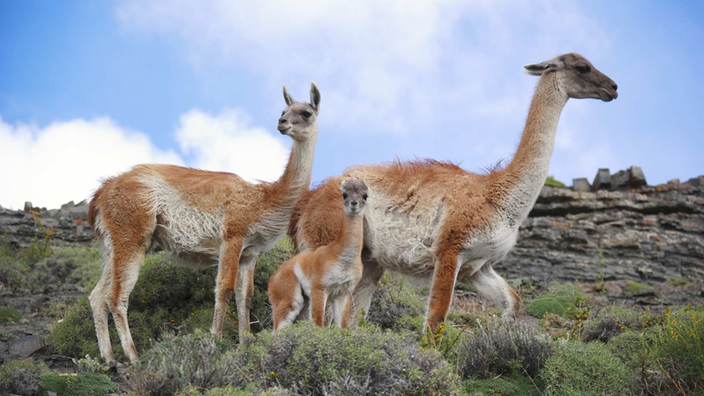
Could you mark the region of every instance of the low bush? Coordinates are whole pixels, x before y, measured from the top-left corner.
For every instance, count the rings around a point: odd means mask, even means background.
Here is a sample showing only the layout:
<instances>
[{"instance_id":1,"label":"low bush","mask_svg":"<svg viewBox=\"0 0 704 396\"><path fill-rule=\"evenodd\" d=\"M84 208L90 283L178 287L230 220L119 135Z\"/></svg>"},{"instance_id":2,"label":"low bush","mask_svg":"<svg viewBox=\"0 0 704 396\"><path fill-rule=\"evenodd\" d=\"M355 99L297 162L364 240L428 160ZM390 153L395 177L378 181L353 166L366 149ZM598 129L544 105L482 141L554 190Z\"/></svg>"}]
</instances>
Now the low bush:
<instances>
[{"instance_id":1,"label":"low bush","mask_svg":"<svg viewBox=\"0 0 704 396\"><path fill-rule=\"evenodd\" d=\"M164 334L173 334L211 329L214 302L214 288L217 268L213 267L205 270L198 270L174 266L164 253L147 256L137 283L130 296L128 317L133 340L138 351L144 351ZM62 321L53 327L50 337L50 342L61 354L73 357L98 356L97 340L95 334L91 308L87 298L82 298L70 309ZM255 273L255 288L251 311L253 320L251 328L254 332L271 327L271 312L266 292L268 278L282 262L292 256L294 252L277 247L271 251L260 255ZM234 300L229 303L224 329L224 337L231 340L238 339L236 305ZM111 341L118 359L123 357L117 333L110 316L109 328Z\"/></svg>"},{"instance_id":2,"label":"low bush","mask_svg":"<svg viewBox=\"0 0 704 396\"><path fill-rule=\"evenodd\" d=\"M516 323L501 323L497 321L468 334L459 346L457 367L458 373L467 378L487 379L502 375L514 376L526 374L534 378L554 351L553 342L547 338L530 330L524 325Z\"/></svg>"},{"instance_id":3,"label":"low bush","mask_svg":"<svg viewBox=\"0 0 704 396\"><path fill-rule=\"evenodd\" d=\"M240 347L235 356L243 362L248 362L244 383L257 372L261 381L280 385L297 393L308 394L378 394L401 395L452 394L457 392L458 380L452 369L435 350L420 349L413 336L396 334L369 327L356 330L333 328L322 329L305 322L285 329L272 336L264 332L259 338ZM255 358L261 356L260 361Z\"/></svg>"},{"instance_id":4,"label":"low bush","mask_svg":"<svg viewBox=\"0 0 704 396\"><path fill-rule=\"evenodd\" d=\"M666 379L662 380L668 382L665 386L671 386L677 390L693 391L704 388L704 322L704 312L692 309L685 309L675 314L668 308L663 314L665 321L664 326L648 333L650 337L645 340L647 351L658 366L664 372Z\"/></svg>"},{"instance_id":5,"label":"low bush","mask_svg":"<svg viewBox=\"0 0 704 396\"><path fill-rule=\"evenodd\" d=\"M554 294L544 294L529 303L525 309L528 314L537 318L541 318L546 314L554 314L563 317L567 317L569 311L575 309L575 306L571 299L567 297Z\"/></svg>"},{"instance_id":6,"label":"low bush","mask_svg":"<svg viewBox=\"0 0 704 396\"><path fill-rule=\"evenodd\" d=\"M86 396L93 395L97 396L114 393L118 392L118 387L115 383L111 382L108 376L104 374L94 373L65 374L61 374L54 372L45 372L40 375L43 383L41 390L54 392L62 396Z\"/></svg>"},{"instance_id":7,"label":"low bush","mask_svg":"<svg viewBox=\"0 0 704 396\"><path fill-rule=\"evenodd\" d=\"M41 385L40 372L41 374L41 367L25 361L6 361L0 368L0 394L14 394L24 396L32 396L39 393Z\"/></svg>"},{"instance_id":8,"label":"low bush","mask_svg":"<svg viewBox=\"0 0 704 396\"><path fill-rule=\"evenodd\" d=\"M600 343L564 342L557 349L554 355L549 358L540 374L540 379L544 382L546 395L628 395L634 392L634 374L623 362L611 354L606 346Z\"/></svg>"},{"instance_id":9,"label":"low bush","mask_svg":"<svg viewBox=\"0 0 704 396\"><path fill-rule=\"evenodd\" d=\"M545 181L544 185L546 186L560 188L566 188L565 184L555 179L554 176L548 176Z\"/></svg>"},{"instance_id":10,"label":"low bush","mask_svg":"<svg viewBox=\"0 0 704 396\"><path fill-rule=\"evenodd\" d=\"M2 307L0 310L0 323L4 323L17 322L21 319L21 314L15 309L11 307Z\"/></svg>"},{"instance_id":11,"label":"low bush","mask_svg":"<svg viewBox=\"0 0 704 396\"><path fill-rule=\"evenodd\" d=\"M630 293L634 293L644 291L651 289L652 288L648 285L643 283L632 281L626 281L626 286L625 290Z\"/></svg>"},{"instance_id":12,"label":"low bush","mask_svg":"<svg viewBox=\"0 0 704 396\"><path fill-rule=\"evenodd\" d=\"M506 378L502 377L480 380L466 380L462 383L466 393L471 396L520 396L541 395L540 391L529 377L522 376L515 378Z\"/></svg>"},{"instance_id":13,"label":"low bush","mask_svg":"<svg viewBox=\"0 0 704 396\"><path fill-rule=\"evenodd\" d=\"M403 329L410 330L422 330L415 327L415 322L409 320L409 317L417 317L423 315L425 310L425 305L421 300L416 290L401 277L392 277L387 274L382 279L378 287L373 294L371 305L366 319L367 323L375 324L384 329L388 329L399 330Z\"/></svg>"},{"instance_id":14,"label":"low bush","mask_svg":"<svg viewBox=\"0 0 704 396\"><path fill-rule=\"evenodd\" d=\"M189 392L188 385L201 390L230 386L229 393L211 393L216 394L240 394L247 386L251 395L277 386L299 394L382 394L399 395L452 394L457 391L458 379L452 372L452 368L434 351L421 349L411 336L384 332L372 326L354 330L334 327L323 329L304 322L287 328L274 335L267 331L248 337L236 350L228 351L228 345L207 334L196 334L168 339L158 344L147 354L142 357L140 365L133 367L128 374L128 382L138 394L158 395Z\"/></svg>"},{"instance_id":15,"label":"low bush","mask_svg":"<svg viewBox=\"0 0 704 396\"><path fill-rule=\"evenodd\" d=\"M652 342L649 335L640 333L635 331L627 331L610 339L606 346L612 354L618 358L633 370L637 370L641 372L645 369L650 369L654 363L650 358L650 354L647 349L646 343Z\"/></svg>"},{"instance_id":16,"label":"low bush","mask_svg":"<svg viewBox=\"0 0 704 396\"><path fill-rule=\"evenodd\" d=\"M229 343L210 334L201 332L179 337L169 337L155 345L153 349L143 356L140 364L132 367L127 376L127 382L138 395L171 395L190 386L205 389L227 386L232 381L233 371L238 368L231 365L222 357L230 347Z\"/></svg>"}]
</instances>

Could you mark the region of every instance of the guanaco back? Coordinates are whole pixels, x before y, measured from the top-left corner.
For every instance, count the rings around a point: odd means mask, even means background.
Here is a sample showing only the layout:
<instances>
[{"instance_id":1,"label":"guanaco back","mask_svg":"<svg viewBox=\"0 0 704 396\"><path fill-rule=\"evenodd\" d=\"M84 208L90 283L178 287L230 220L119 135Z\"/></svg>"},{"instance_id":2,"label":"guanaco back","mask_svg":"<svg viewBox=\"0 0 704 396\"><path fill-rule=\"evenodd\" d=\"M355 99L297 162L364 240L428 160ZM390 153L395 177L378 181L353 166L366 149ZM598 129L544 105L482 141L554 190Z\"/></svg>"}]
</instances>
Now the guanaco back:
<instances>
[{"instance_id":1,"label":"guanaco back","mask_svg":"<svg viewBox=\"0 0 704 396\"><path fill-rule=\"evenodd\" d=\"M353 293L362 276L363 268L361 253L363 245L363 218L368 192L367 186L360 180L351 180L342 184L341 190L345 215L342 222L342 231L334 241L311 252L304 252L285 262L269 280L268 294L272 305L274 317L274 331L287 326L299 318L312 317L316 325L323 326L325 316L326 304L330 302L334 322L340 327L348 327Z\"/></svg>"}]
</instances>

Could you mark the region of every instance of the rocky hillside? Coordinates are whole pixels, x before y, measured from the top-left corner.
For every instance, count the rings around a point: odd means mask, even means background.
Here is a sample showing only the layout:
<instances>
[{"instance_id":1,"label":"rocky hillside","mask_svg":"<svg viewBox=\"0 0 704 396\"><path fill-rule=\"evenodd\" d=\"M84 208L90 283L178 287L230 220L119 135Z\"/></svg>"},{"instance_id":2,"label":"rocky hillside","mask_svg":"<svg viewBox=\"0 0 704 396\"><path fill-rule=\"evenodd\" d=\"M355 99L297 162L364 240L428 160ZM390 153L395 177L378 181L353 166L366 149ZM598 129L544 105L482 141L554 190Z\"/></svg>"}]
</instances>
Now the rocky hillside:
<instances>
[{"instance_id":1,"label":"rocky hillside","mask_svg":"<svg viewBox=\"0 0 704 396\"><path fill-rule=\"evenodd\" d=\"M496 266L499 272L511 278L530 278L543 280L595 282L600 272L600 252L603 256L603 271L605 280L646 280L650 283L664 282L668 279L683 278L693 281L704 278L704 175L681 184L677 179L661 186L648 186L639 166L610 175L609 169L600 169L592 185L585 179L575 179L571 188L544 187L530 216L521 226L517 244L504 261ZM50 210L35 208L28 202L23 211L14 211L0 208L0 231L6 243L25 246L38 239L42 240L49 232L52 243L59 245L90 245L92 231L85 221L87 209L86 202L64 204L61 209Z\"/></svg>"}]
</instances>

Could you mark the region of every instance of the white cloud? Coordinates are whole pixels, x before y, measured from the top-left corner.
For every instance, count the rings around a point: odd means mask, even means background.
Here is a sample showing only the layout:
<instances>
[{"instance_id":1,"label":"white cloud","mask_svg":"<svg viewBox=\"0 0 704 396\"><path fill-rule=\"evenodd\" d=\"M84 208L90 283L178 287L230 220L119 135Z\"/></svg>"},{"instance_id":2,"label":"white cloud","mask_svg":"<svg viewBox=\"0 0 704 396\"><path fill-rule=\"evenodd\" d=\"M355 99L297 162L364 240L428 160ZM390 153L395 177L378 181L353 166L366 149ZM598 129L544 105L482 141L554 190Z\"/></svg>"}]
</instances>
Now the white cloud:
<instances>
[{"instance_id":1,"label":"white cloud","mask_svg":"<svg viewBox=\"0 0 704 396\"><path fill-rule=\"evenodd\" d=\"M333 120L337 130L365 131L369 133L388 132L404 135L429 132L439 119L454 121L470 118L491 119L510 114L523 119L528 97L522 92L535 81L520 74L522 64L544 60L563 52L581 51L593 58L610 47L605 30L574 3L556 0L522 3L491 0L412 0L400 2L311 0L307 2L273 1L238 2L215 0L197 2L165 0L147 2L128 0L118 5L117 14L126 31L157 34L183 41L195 69L206 69L215 65L245 67L278 87L281 82L288 82L296 90L314 79L322 89L324 117L320 121Z\"/></svg>"},{"instance_id":2,"label":"white cloud","mask_svg":"<svg viewBox=\"0 0 704 396\"><path fill-rule=\"evenodd\" d=\"M199 110L191 110L180 117L180 124L175 134L176 139L179 143L182 153L194 156L188 163L197 168L203 169L232 171L247 180L252 182L259 180L271 181L277 179L282 173L285 167L289 150L265 129L260 127L250 127L248 116L241 111L233 110L225 111L216 116L211 116Z\"/></svg>"},{"instance_id":3,"label":"white cloud","mask_svg":"<svg viewBox=\"0 0 704 396\"><path fill-rule=\"evenodd\" d=\"M194 109L183 115L175 137L182 153L157 148L145 134L121 127L106 116L89 120L78 119L65 122L56 122L45 127L20 123L12 125L0 119L0 181L0 204L12 208L21 208L27 199L37 206L55 208L70 200L79 201L87 198L99 185L99 179L119 174L139 163L165 163L198 167L203 169L234 172L251 181L258 179L269 180L277 178L282 171L288 151L282 143L262 128L250 127L244 114L235 110L212 116ZM184 157L193 159L184 161Z\"/></svg>"}]
</instances>

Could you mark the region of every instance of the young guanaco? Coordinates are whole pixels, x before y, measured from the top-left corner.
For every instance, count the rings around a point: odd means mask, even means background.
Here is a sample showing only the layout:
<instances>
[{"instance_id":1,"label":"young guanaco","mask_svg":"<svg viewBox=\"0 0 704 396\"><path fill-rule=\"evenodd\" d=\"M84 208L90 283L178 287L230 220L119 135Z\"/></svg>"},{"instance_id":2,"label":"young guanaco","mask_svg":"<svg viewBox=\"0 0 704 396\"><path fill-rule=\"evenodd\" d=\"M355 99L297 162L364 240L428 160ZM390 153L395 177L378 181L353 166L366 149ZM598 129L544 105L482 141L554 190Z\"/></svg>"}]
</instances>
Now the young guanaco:
<instances>
[{"instance_id":1,"label":"young guanaco","mask_svg":"<svg viewBox=\"0 0 704 396\"><path fill-rule=\"evenodd\" d=\"M312 317L316 325L323 327L327 302L331 304L333 321L340 327L348 327L350 314L352 307L352 294L362 276L363 266L360 258L363 245L363 218L368 192L367 186L360 180L352 180L341 184L344 212L341 231L334 241L311 252L304 252L285 262L269 280L268 294L272 305L274 317L274 331L287 326L299 318Z\"/></svg>"}]
</instances>

